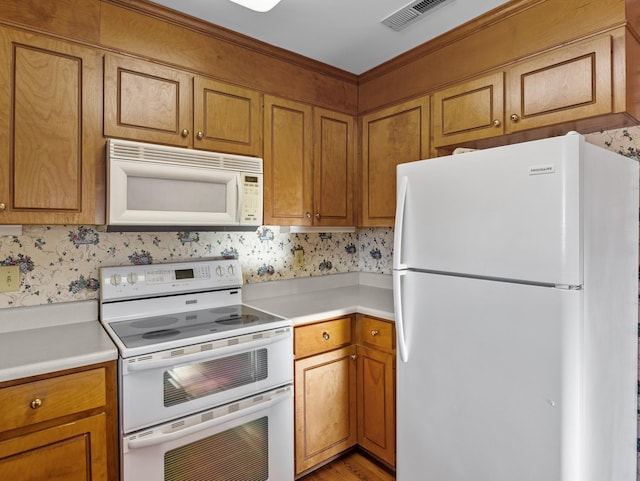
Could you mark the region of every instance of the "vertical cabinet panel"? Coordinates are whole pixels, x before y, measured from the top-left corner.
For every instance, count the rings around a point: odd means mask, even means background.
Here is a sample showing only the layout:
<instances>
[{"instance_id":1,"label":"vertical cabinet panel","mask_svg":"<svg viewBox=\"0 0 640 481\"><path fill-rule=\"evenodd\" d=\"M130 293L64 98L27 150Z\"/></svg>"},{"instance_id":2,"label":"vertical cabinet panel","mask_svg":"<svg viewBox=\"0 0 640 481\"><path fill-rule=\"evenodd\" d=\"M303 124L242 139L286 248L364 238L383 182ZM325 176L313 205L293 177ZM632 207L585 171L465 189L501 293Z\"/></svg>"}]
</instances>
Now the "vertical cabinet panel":
<instances>
[{"instance_id":1,"label":"vertical cabinet panel","mask_svg":"<svg viewBox=\"0 0 640 481\"><path fill-rule=\"evenodd\" d=\"M363 177L362 226L392 226L394 222L396 191L396 168L398 164L427 158L429 154L429 130L430 125L429 104L429 97L423 97L366 115L362 118L362 171Z\"/></svg>"},{"instance_id":2,"label":"vertical cabinet panel","mask_svg":"<svg viewBox=\"0 0 640 481\"><path fill-rule=\"evenodd\" d=\"M4 29L0 29L2 44L0 51L0 202L0 224L66 224L95 223L102 218L96 214L96 166L101 165L100 104L101 93L100 82L102 71L101 58L98 51L42 36Z\"/></svg>"},{"instance_id":3,"label":"vertical cabinet panel","mask_svg":"<svg viewBox=\"0 0 640 481\"><path fill-rule=\"evenodd\" d=\"M279 225L312 225L312 218L313 181L312 162L312 108L307 105L265 95L264 120L265 137L264 142L264 223Z\"/></svg>"},{"instance_id":4,"label":"vertical cabinet panel","mask_svg":"<svg viewBox=\"0 0 640 481\"><path fill-rule=\"evenodd\" d=\"M354 133L355 123L353 117L322 109L314 108L314 117L314 225L347 226L354 225L353 190L354 166L355 162L354 143Z\"/></svg>"}]
</instances>

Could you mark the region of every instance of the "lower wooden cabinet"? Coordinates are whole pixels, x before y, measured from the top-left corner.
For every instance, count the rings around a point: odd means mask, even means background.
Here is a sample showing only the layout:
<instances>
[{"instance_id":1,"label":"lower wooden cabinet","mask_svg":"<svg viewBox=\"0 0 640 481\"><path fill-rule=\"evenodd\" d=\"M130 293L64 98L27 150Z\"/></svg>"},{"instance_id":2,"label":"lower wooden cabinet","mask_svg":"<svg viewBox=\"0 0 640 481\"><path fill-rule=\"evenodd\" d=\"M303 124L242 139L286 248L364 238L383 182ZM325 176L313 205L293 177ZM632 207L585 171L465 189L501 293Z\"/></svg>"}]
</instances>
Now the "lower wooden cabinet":
<instances>
[{"instance_id":1,"label":"lower wooden cabinet","mask_svg":"<svg viewBox=\"0 0 640 481\"><path fill-rule=\"evenodd\" d=\"M295 472L298 477L357 444L393 469L395 465L395 344L394 323L367 316L360 316L356 324L354 316L342 316L296 327L294 331L295 377Z\"/></svg>"},{"instance_id":2,"label":"lower wooden cabinet","mask_svg":"<svg viewBox=\"0 0 640 481\"><path fill-rule=\"evenodd\" d=\"M116 366L114 361L82 369L33 378L23 381L11 381L0 384L0 445L0 478L15 481L28 481L44 479L52 481L114 481L118 479L116 400Z\"/></svg>"},{"instance_id":3,"label":"lower wooden cabinet","mask_svg":"<svg viewBox=\"0 0 640 481\"><path fill-rule=\"evenodd\" d=\"M355 445L357 436L356 421L356 347L353 343L353 330L352 315L294 328L295 374L295 473L298 475Z\"/></svg>"},{"instance_id":4,"label":"lower wooden cabinet","mask_svg":"<svg viewBox=\"0 0 640 481\"><path fill-rule=\"evenodd\" d=\"M395 419L395 342L394 323L366 316L362 316L359 320L357 356L357 377L358 445L391 467L395 467L396 456Z\"/></svg>"}]
</instances>

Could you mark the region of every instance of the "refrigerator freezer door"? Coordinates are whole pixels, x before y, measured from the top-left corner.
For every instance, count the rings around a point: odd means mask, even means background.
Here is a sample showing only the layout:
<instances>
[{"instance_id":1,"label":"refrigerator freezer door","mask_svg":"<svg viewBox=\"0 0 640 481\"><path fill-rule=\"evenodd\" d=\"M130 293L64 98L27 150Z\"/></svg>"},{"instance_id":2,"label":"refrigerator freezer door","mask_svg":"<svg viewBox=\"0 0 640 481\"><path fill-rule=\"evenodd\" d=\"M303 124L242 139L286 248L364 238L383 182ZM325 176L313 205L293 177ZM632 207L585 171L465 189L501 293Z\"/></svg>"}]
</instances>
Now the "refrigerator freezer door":
<instances>
[{"instance_id":1,"label":"refrigerator freezer door","mask_svg":"<svg viewBox=\"0 0 640 481\"><path fill-rule=\"evenodd\" d=\"M581 309L583 292L409 271L397 280L402 283L404 333L408 352L407 362L397 361L397 480L402 481L462 481L473 480L510 481L574 481L584 479L580 461L584 437L580 422L583 412L580 394L582 379Z\"/></svg>"},{"instance_id":2,"label":"refrigerator freezer door","mask_svg":"<svg viewBox=\"0 0 640 481\"><path fill-rule=\"evenodd\" d=\"M582 285L580 232L582 220L580 189L582 170L581 152L585 140L579 135L565 136L398 165L398 196L394 247L401 255L394 255L394 268L412 268L555 284Z\"/></svg>"}]
</instances>

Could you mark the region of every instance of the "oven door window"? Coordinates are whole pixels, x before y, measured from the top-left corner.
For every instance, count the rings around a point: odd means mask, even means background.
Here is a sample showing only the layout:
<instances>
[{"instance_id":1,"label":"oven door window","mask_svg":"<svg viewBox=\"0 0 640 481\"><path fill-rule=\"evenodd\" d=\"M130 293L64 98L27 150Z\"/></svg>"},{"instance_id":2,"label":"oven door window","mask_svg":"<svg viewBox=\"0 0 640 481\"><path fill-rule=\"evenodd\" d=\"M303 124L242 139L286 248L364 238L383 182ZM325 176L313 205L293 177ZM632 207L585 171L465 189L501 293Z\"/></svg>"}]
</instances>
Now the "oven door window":
<instances>
[{"instance_id":1,"label":"oven door window","mask_svg":"<svg viewBox=\"0 0 640 481\"><path fill-rule=\"evenodd\" d=\"M164 465L165 481L201 481L207 479L261 481L269 480L268 418L265 416L217 434L169 451L164 454Z\"/></svg>"},{"instance_id":2,"label":"oven door window","mask_svg":"<svg viewBox=\"0 0 640 481\"><path fill-rule=\"evenodd\" d=\"M212 360L174 367L165 371L163 377L164 407L173 406L207 396L258 382L268 377L268 354L267 349L258 349Z\"/></svg>"}]
</instances>

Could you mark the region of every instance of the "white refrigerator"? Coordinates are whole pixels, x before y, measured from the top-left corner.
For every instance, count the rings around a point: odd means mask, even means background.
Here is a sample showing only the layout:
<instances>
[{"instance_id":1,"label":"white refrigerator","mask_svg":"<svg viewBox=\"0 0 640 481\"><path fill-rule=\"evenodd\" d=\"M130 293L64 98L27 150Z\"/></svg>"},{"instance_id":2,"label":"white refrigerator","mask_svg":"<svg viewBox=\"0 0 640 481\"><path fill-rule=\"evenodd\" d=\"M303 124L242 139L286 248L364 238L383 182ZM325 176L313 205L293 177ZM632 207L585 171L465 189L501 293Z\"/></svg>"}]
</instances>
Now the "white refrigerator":
<instances>
[{"instance_id":1,"label":"white refrigerator","mask_svg":"<svg viewBox=\"0 0 640 481\"><path fill-rule=\"evenodd\" d=\"M559 137L403 164L397 167L397 206L394 239L394 289L397 338L397 481L636 481L636 431L638 308L638 164L633 160L586 143L582 135L572 133Z\"/></svg>"}]
</instances>

